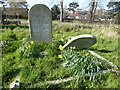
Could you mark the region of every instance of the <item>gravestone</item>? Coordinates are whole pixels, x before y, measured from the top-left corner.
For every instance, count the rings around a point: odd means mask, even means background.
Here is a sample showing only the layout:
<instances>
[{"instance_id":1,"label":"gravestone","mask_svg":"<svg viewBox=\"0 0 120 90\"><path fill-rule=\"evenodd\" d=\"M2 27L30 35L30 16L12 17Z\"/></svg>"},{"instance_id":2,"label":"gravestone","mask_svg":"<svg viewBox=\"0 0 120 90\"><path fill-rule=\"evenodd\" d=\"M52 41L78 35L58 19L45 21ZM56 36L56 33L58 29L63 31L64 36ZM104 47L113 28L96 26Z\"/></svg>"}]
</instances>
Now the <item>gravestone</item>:
<instances>
[{"instance_id":1,"label":"gravestone","mask_svg":"<svg viewBox=\"0 0 120 90\"><path fill-rule=\"evenodd\" d=\"M52 32L51 27L52 29L52 23L51 12L47 6L42 4L37 4L33 6L32 6L30 10L29 11L29 16L30 30L30 34L31 34L30 36L32 40L37 42L37 43L41 42L45 42L49 43L52 42Z\"/></svg>"},{"instance_id":2,"label":"gravestone","mask_svg":"<svg viewBox=\"0 0 120 90\"><path fill-rule=\"evenodd\" d=\"M84 49L89 47L95 44L96 42L96 38L94 36L90 35L78 35L80 36L72 37L71 40L66 43L63 47L63 49L69 48L70 47L74 47L75 45L75 48L81 50L79 49Z\"/></svg>"},{"instance_id":3,"label":"gravestone","mask_svg":"<svg viewBox=\"0 0 120 90\"><path fill-rule=\"evenodd\" d=\"M2 23L2 10L0 8L0 23Z\"/></svg>"}]
</instances>

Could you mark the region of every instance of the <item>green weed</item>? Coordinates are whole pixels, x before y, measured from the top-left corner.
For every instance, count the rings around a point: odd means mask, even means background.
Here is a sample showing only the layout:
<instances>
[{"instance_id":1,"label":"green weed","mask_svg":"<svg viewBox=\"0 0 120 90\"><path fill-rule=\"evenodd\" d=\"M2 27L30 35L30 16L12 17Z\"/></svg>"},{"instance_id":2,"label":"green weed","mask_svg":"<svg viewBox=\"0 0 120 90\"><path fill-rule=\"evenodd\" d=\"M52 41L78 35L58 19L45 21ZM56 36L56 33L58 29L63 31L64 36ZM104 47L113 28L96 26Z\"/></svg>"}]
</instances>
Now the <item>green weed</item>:
<instances>
[{"instance_id":1,"label":"green weed","mask_svg":"<svg viewBox=\"0 0 120 90\"><path fill-rule=\"evenodd\" d=\"M1 41L2 47L3 58L2 65L3 70L2 68L3 75L2 73L3 81L3 87L9 87L9 85L14 79L17 75L21 75L20 81L21 85L20 88L78 88L82 89L93 88L117 88L117 85L114 83L118 81L117 80L118 74L114 73L101 74L95 76L92 74L108 68L112 68L107 64L105 63L93 56L86 50L76 51L78 50L60 50L60 45L63 46L72 37L83 34L90 34L96 37L97 39L97 43L91 47L89 48L115 64L118 66L118 37L117 33L116 26L104 26L100 24L96 24L90 25L91 24L71 23L73 24L68 23L64 23L56 24L58 23L53 21L52 36L53 42L48 44L46 43L37 43L33 42L30 40L29 29L28 25L17 25L19 26L12 25L4 26L1 31L2 33L2 43ZM65 83L61 83L56 85L51 85L46 83L46 81L67 78L72 76L78 78L76 79ZM87 77L84 75L88 75ZM38 85L35 83L39 83ZM40 83L43 82L43 84ZM65 67L62 66L64 65Z\"/></svg>"}]
</instances>

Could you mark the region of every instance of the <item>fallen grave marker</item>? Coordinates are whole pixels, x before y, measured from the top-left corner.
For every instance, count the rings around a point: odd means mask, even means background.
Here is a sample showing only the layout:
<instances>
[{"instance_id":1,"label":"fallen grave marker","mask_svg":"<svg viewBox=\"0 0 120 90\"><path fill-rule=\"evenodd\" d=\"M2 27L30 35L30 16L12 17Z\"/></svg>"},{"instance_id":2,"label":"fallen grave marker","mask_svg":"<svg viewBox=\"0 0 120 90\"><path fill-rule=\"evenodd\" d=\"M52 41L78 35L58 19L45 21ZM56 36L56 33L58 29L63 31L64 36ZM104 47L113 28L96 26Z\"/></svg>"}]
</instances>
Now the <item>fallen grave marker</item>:
<instances>
[{"instance_id":1,"label":"fallen grave marker","mask_svg":"<svg viewBox=\"0 0 120 90\"><path fill-rule=\"evenodd\" d=\"M66 43L63 47L63 49L65 49L69 47L75 47L77 49L86 49L95 44L96 42L96 37L95 37L91 35L78 35L80 36L72 37L71 40ZM99 58L108 63L114 68L119 68L111 62L105 59L101 56L97 54L91 50L88 50L90 53L98 58Z\"/></svg>"},{"instance_id":2,"label":"fallen grave marker","mask_svg":"<svg viewBox=\"0 0 120 90\"><path fill-rule=\"evenodd\" d=\"M89 47L95 44L96 42L96 38L94 36L90 35L78 35L80 36L72 37L71 40L66 43L63 47L65 49L69 47L74 47L75 45L75 48L81 50L79 49L84 49Z\"/></svg>"}]
</instances>

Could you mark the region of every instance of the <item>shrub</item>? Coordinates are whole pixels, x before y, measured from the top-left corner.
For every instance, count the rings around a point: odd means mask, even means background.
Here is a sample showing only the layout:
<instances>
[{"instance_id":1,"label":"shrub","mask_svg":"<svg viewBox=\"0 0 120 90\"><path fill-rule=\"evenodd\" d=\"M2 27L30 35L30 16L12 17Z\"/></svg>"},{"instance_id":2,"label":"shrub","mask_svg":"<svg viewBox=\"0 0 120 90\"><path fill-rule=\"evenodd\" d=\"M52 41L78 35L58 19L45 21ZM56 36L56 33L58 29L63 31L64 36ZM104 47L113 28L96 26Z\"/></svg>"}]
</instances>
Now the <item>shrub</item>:
<instances>
[{"instance_id":1,"label":"shrub","mask_svg":"<svg viewBox=\"0 0 120 90\"><path fill-rule=\"evenodd\" d=\"M3 53L8 53L16 51L16 50L19 46L19 42L17 41L18 39L16 35L13 31L10 31L6 37L3 39L5 39L5 43L3 45Z\"/></svg>"},{"instance_id":2,"label":"shrub","mask_svg":"<svg viewBox=\"0 0 120 90\"><path fill-rule=\"evenodd\" d=\"M115 24L120 24L120 9L118 13L116 16L115 20Z\"/></svg>"},{"instance_id":3,"label":"shrub","mask_svg":"<svg viewBox=\"0 0 120 90\"><path fill-rule=\"evenodd\" d=\"M16 41L7 41L5 46L4 44L3 51L2 53L4 54L6 53L15 52L19 47L19 43Z\"/></svg>"}]
</instances>

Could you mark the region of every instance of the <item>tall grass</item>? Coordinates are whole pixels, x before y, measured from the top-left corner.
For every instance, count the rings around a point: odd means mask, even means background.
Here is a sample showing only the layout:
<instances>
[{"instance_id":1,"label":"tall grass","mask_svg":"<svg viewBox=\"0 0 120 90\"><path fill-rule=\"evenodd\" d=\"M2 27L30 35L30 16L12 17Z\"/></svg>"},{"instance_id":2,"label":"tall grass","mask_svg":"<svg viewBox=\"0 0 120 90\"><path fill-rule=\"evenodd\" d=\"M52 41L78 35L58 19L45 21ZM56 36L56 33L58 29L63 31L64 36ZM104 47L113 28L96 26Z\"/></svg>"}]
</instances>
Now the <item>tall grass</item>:
<instances>
[{"instance_id":1,"label":"tall grass","mask_svg":"<svg viewBox=\"0 0 120 90\"><path fill-rule=\"evenodd\" d=\"M82 65L86 65L87 68L91 62L96 58L92 56L84 56L89 52L85 51L84 50L82 54L80 51L69 51L63 50L62 52L59 48L59 45L63 45L72 37L83 34L90 34L96 37L97 39L97 43L91 47L89 48L115 64L119 67L118 60L118 36L116 26L104 26L100 24L92 24L94 25L86 24L82 24L77 22L75 23L61 23L54 21L53 20L52 33L52 38L53 42L50 44L43 43L35 44L35 43L31 45L30 34L28 26L27 24L27 27L22 25L22 26L17 26L12 30L11 28L4 28L1 30L2 34L2 41L1 41L3 53L2 70L3 83L3 87L9 87L9 85L14 79L17 75L21 76L20 80L21 84L21 88L35 88L39 87L48 88L79 88L83 89L88 88L117 88L117 84L116 84L118 75L115 73L109 73L101 75L96 76L95 82L92 82L86 77L84 77L84 75L87 71L84 72L85 67L82 67ZM61 79L66 78L71 76L76 77L77 74L78 79L80 79L77 81L75 80L66 83L62 83L58 85L50 85L46 83L45 82L51 80ZM72 65L74 66L76 65L76 67L72 67L69 68L63 67L63 62L67 62L66 61L70 63L75 62L77 63ZM76 60L80 61L80 57L82 57L83 63L82 64L77 62ZM90 67L94 66L98 68L95 69L95 71L100 69L96 65L98 64L94 64ZM43 82L45 83L41 85L36 85L36 83L41 83L39 82ZM88 72L91 72L90 71L95 68L89 68ZM88 79L82 79L78 76L81 76L82 74L82 78L87 78ZM59 58L58 55L63 55L63 57ZM105 66L108 64L104 65L104 62L103 65ZM78 81L81 80L83 80L80 82ZM24 27L25 28L21 28L23 26ZM26 42L23 41L26 40ZM101 62L100 59L99 62ZM105 83L107 82L108 84Z\"/></svg>"}]
</instances>

